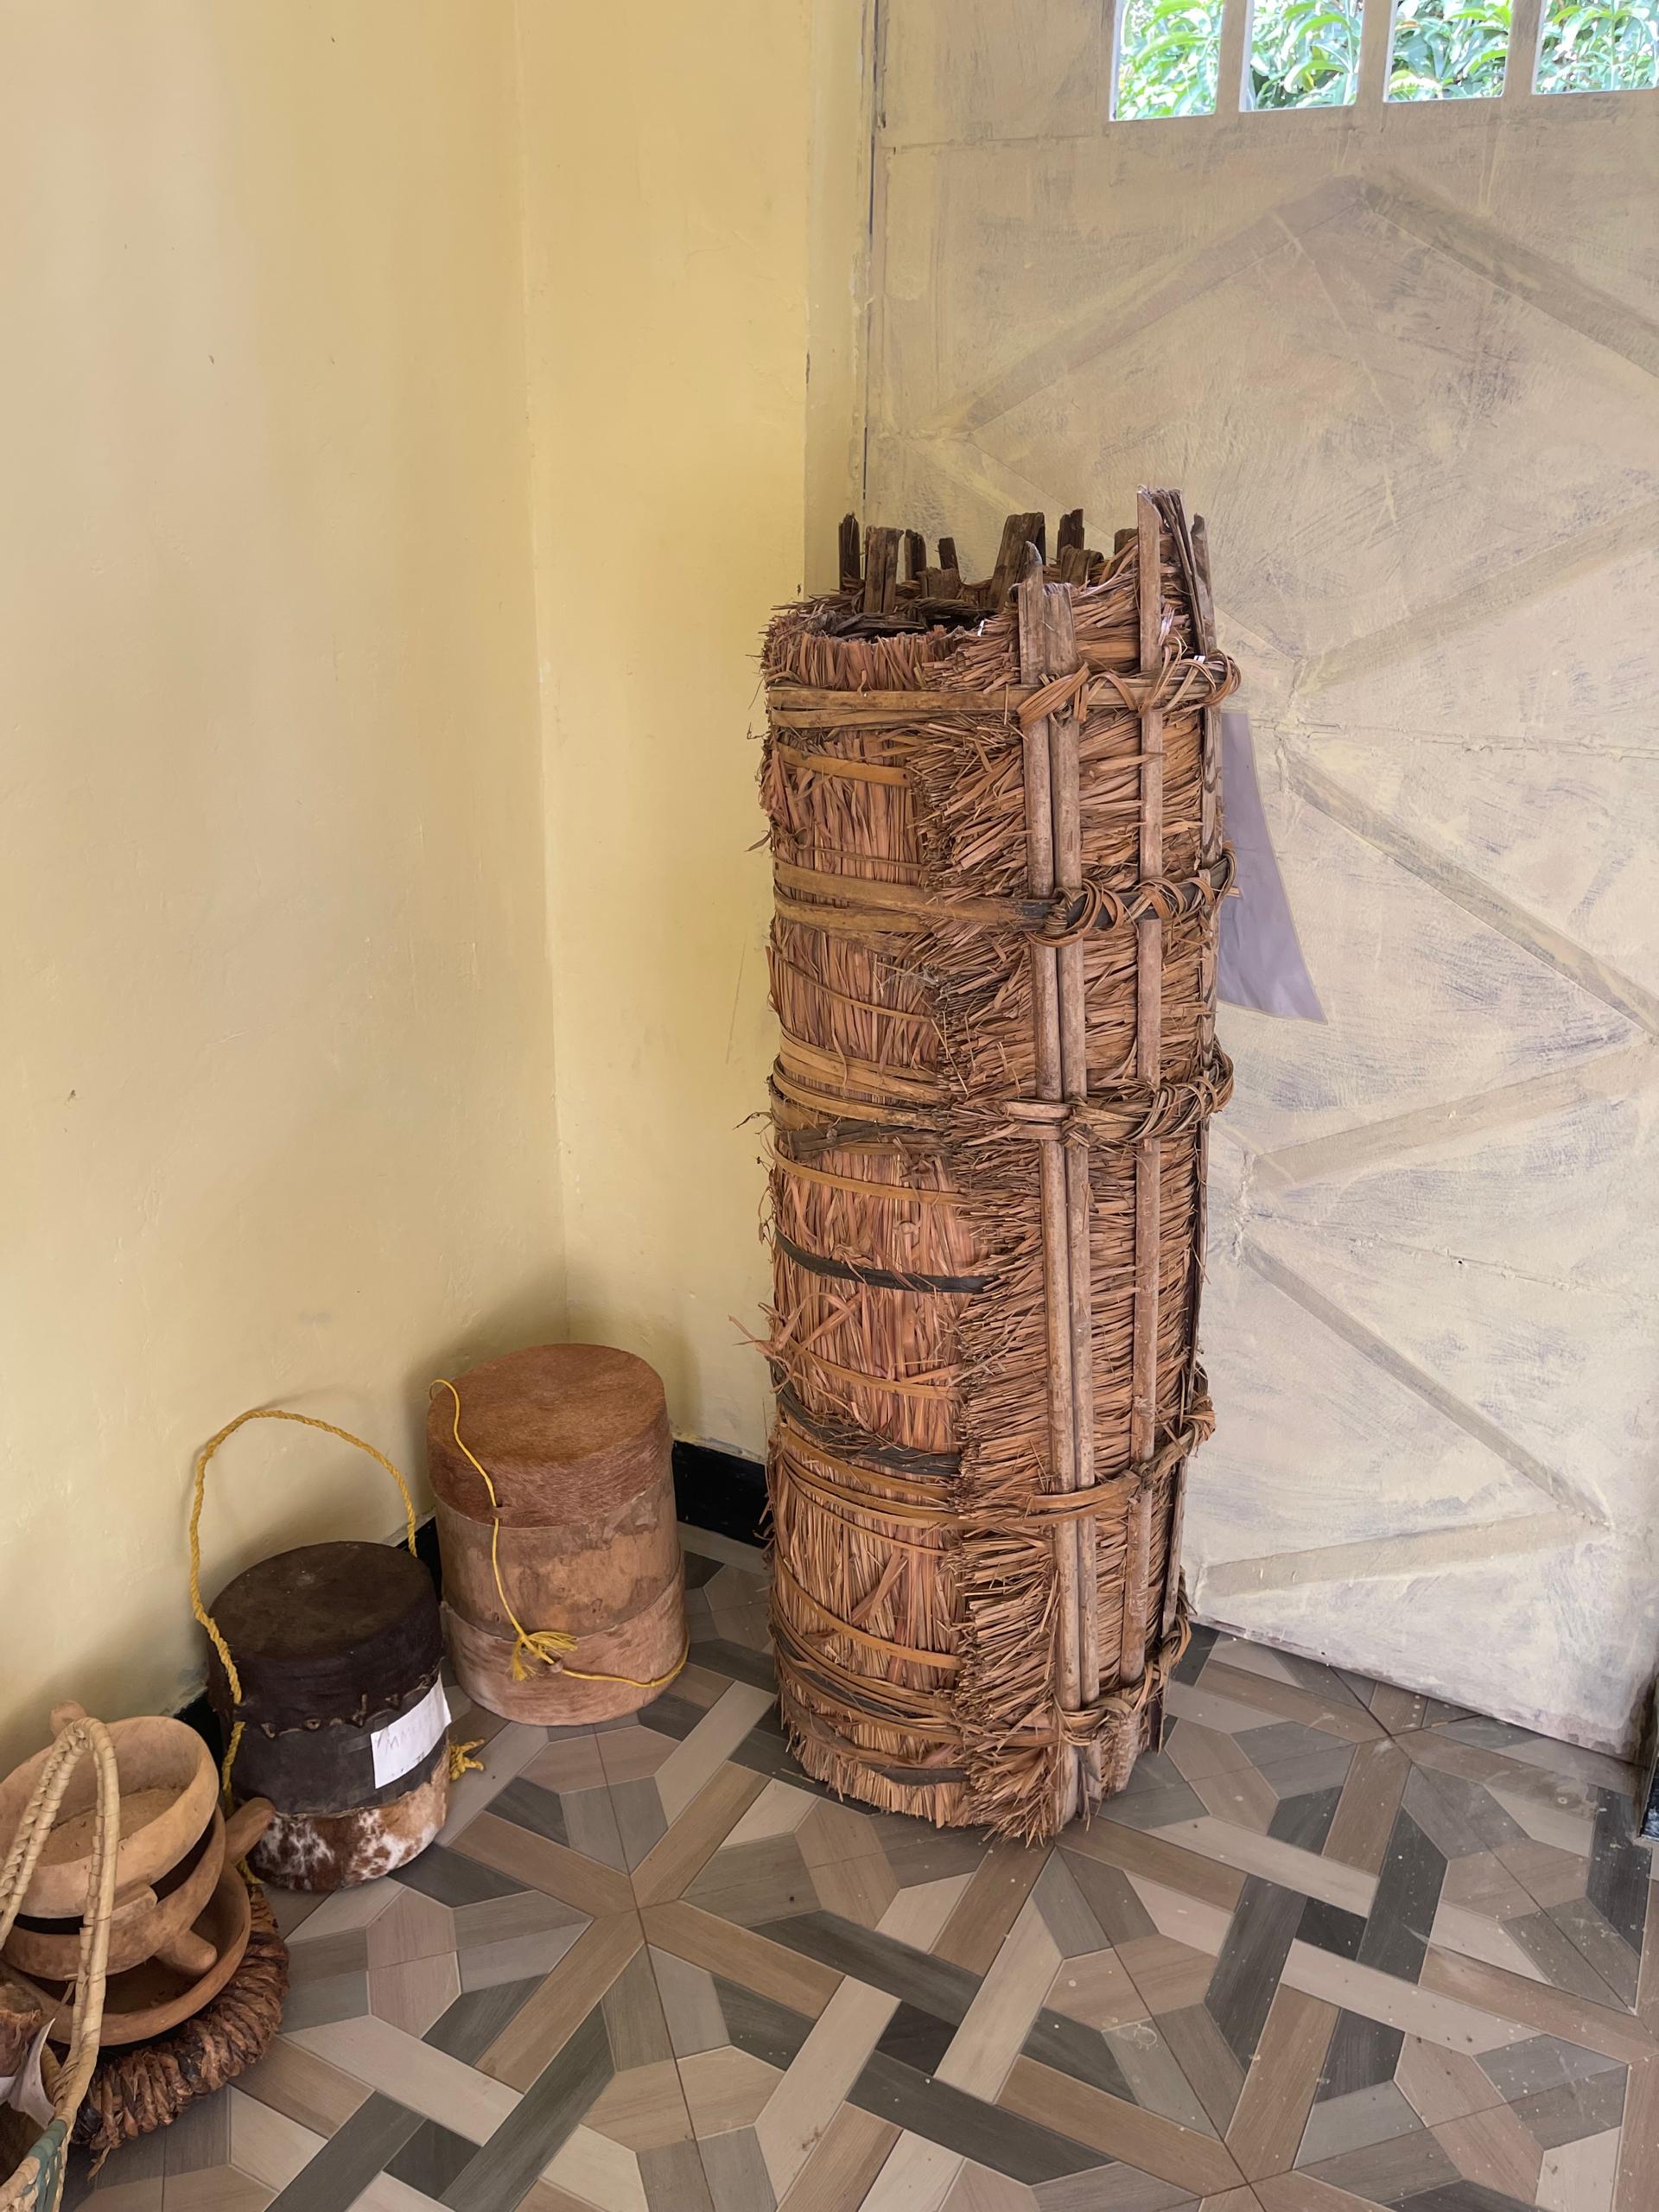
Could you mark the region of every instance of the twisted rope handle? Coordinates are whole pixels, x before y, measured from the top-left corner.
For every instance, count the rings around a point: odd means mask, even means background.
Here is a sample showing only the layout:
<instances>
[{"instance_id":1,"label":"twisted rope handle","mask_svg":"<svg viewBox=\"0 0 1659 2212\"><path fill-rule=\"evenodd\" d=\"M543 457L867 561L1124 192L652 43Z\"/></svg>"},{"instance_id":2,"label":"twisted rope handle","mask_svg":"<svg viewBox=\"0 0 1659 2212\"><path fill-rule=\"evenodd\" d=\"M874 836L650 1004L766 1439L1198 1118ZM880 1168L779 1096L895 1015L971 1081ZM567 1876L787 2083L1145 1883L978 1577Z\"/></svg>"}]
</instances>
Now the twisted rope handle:
<instances>
[{"instance_id":1,"label":"twisted rope handle","mask_svg":"<svg viewBox=\"0 0 1659 2212\"><path fill-rule=\"evenodd\" d=\"M207 1467L220 1446L242 1426L255 1420L286 1421L321 1431L355 1446L381 1465L396 1482L405 1511L407 1547L412 1556L416 1554L415 1508L408 1485L399 1469L373 1446L347 1430L317 1418L283 1408L253 1408L242 1413L213 1436L197 1455L189 1531L189 1587L193 1613L211 1640L224 1669L234 1706L239 1707L242 1696L241 1679L223 1634L205 1605L200 1592L200 1523L204 1503ZM240 1716L234 1718L221 1770L221 1788L227 1807L231 1799L231 1774L245 1728Z\"/></svg>"},{"instance_id":2,"label":"twisted rope handle","mask_svg":"<svg viewBox=\"0 0 1659 2212\"><path fill-rule=\"evenodd\" d=\"M120 1828L118 1773L111 1740L103 1722L87 1716L71 1720L55 1737L0 1870L0 1948L10 1937L74 1769L85 1755L93 1758L97 1788L97 1815L75 1979L75 1993L68 2051L53 2088L54 2110L67 2129L72 2127L98 2059L106 1983L107 1951L115 1893Z\"/></svg>"}]
</instances>

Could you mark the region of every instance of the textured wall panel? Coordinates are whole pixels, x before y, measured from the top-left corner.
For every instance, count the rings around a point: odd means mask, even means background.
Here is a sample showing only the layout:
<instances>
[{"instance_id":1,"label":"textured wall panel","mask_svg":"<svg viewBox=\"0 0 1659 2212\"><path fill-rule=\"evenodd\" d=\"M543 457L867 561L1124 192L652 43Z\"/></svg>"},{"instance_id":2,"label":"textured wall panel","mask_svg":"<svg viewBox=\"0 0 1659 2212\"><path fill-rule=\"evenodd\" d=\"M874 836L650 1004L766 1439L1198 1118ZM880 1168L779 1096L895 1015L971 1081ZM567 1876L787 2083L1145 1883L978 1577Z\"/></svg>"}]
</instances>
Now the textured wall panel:
<instances>
[{"instance_id":1,"label":"textured wall panel","mask_svg":"<svg viewBox=\"0 0 1659 2212\"><path fill-rule=\"evenodd\" d=\"M1122 124L1109 121L1109 10L1067 0L1001 11L909 3L889 12L877 162L867 510L874 519L943 524L979 557L1007 510L1058 506L1076 486L1106 518L1143 481L1182 483L1211 525L1224 642L1244 665L1268 808L1329 1026L1223 1012L1238 1092L1216 1130L1205 1344L1221 1425L1195 1469L1186 1548L1198 1609L1208 1619L1599 1745L1624 1745L1659 1649L1655 1589L1656 1029L1659 524L1659 99L1641 94L1383 107L1377 25L1357 109Z\"/></svg>"}]
</instances>

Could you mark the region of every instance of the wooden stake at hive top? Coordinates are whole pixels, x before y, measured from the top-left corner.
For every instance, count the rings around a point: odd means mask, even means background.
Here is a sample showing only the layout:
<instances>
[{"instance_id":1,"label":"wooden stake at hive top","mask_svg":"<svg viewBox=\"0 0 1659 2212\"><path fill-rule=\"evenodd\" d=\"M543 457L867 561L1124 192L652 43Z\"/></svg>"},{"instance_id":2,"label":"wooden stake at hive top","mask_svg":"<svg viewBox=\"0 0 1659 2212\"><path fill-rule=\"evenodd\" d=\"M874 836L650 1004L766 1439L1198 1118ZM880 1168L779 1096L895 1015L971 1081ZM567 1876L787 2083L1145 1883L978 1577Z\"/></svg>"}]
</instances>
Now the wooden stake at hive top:
<instances>
[{"instance_id":1,"label":"wooden stake at hive top","mask_svg":"<svg viewBox=\"0 0 1659 2212\"><path fill-rule=\"evenodd\" d=\"M913 533L842 529L842 591L781 612L766 644L770 728L762 776L778 879L771 976L784 1035L772 1081L774 1309L770 1345L779 1407L769 1473L776 1537L772 1609L785 1723L808 1771L867 1802L1037 1838L1123 1780L1155 1728L1162 1682L1182 1643L1176 1510L1186 1455L1210 1419L1194 1357L1204 1125L1229 1085L1211 1022L1217 903L1230 878L1213 801L1212 709L1234 678L1213 643L1195 548L1176 496L1144 495L1135 533L1103 558L1070 514L1046 565L1041 516L1009 517L991 579L965 583L949 539L932 569Z\"/></svg>"}]
</instances>

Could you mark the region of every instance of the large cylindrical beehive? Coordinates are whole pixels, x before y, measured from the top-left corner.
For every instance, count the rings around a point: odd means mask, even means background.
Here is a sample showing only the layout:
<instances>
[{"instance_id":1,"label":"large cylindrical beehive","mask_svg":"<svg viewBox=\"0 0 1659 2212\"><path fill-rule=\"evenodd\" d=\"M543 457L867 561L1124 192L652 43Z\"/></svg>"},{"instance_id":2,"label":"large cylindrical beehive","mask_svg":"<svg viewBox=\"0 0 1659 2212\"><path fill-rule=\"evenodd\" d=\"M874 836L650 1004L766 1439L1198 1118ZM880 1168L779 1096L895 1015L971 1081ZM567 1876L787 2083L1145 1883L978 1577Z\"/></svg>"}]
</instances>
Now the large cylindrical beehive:
<instances>
[{"instance_id":1,"label":"large cylindrical beehive","mask_svg":"<svg viewBox=\"0 0 1659 2212\"><path fill-rule=\"evenodd\" d=\"M529 1347L479 1366L434 1394L429 1418L429 1466L443 1568L445 1629L457 1678L470 1696L498 1714L549 1726L586 1723L632 1712L657 1694L682 1664L685 1646L683 1572L675 1522L671 1440L662 1382L643 1360L615 1349L586 1344ZM569 1637L570 1649L540 1657L520 1641L519 1629Z\"/></svg>"},{"instance_id":2,"label":"large cylindrical beehive","mask_svg":"<svg viewBox=\"0 0 1659 2212\"><path fill-rule=\"evenodd\" d=\"M772 1083L773 1367L779 1412L769 1472L774 1529L772 1618L785 1724L808 1772L878 1806L1039 1838L1127 1781L1138 1751L1158 1736L1162 1686L1185 1637L1178 1560L1185 1458L1211 1423L1195 1348L1207 1120L1230 1080L1213 1034L1217 906L1231 874L1221 834L1216 708L1234 677L1213 641L1203 537L1172 493L1147 493L1111 556L1089 552L1076 514L1046 563L1041 515L1010 517L993 577L964 585L948 539L933 569L918 536L890 531L843 531L842 591L780 613L766 639L768 742L763 780L775 859L772 994L784 1033Z\"/></svg>"},{"instance_id":3,"label":"large cylindrical beehive","mask_svg":"<svg viewBox=\"0 0 1659 2212\"><path fill-rule=\"evenodd\" d=\"M269 1798L276 1815L250 1859L255 1872L283 1886L315 1891L353 1885L385 1875L418 1854L441 1828L448 1808L448 1710L441 1679L442 1642L436 1594L427 1567L406 1549L372 1542L340 1541L302 1547L263 1560L235 1579L217 1598L213 1611L241 1676L242 1699L236 1704L215 1649L209 1657L209 1695L223 1726L244 1723L231 1779L237 1799Z\"/></svg>"}]
</instances>

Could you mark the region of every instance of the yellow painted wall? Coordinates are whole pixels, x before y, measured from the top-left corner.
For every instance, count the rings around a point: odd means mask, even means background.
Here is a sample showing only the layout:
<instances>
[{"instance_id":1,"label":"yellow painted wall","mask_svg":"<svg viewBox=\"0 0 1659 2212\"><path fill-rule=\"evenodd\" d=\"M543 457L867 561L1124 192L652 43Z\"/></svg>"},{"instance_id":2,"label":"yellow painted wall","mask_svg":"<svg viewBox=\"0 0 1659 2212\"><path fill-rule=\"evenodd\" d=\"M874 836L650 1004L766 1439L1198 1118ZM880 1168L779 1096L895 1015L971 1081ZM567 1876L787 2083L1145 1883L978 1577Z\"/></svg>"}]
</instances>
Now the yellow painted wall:
<instances>
[{"instance_id":1,"label":"yellow painted wall","mask_svg":"<svg viewBox=\"0 0 1659 2212\"><path fill-rule=\"evenodd\" d=\"M5 1378L0 1395L0 1759L26 1747L56 1694L116 1713L165 1705L190 1688L198 1647L184 1603L183 1525L193 1447L244 1405L280 1401L346 1422L411 1462L413 1421L437 1365L557 1329L563 1322L525 417L513 21L508 0L226 5L210 0L10 0L0 16L0 644L6 1037L0 1057ZM210 1582L286 1541L390 1529L398 1515L376 1468L324 1440L267 1427L234 1440L210 1516ZM622 861L590 873L596 945L633 881L642 941L665 930L667 893ZM641 733L626 778L659 798L666 720ZM742 785L741 679L717 776ZM753 1088L752 1016L722 1108ZM736 908L718 931L685 932L729 965ZM734 871L729 844L702 862L722 900ZM649 1071L656 1004L629 1030ZM666 1144L672 1097L651 1101ZM732 689L712 653L702 680Z\"/></svg>"},{"instance_id":2,"label":"yellow painted wall","mask_svg":"<svg viewBox=\"0 0 1659 2212\"><path fill-rule=\"evenodd\" d=\"M531 385L551 855L550 878L571 1331L635 1348L664 1373L678 1433L760 1451L766 1426L766 1370L741 1335L757 1331L769 1274L758 1239L761 1107L776 1035L766 1004L764 948L771 894L755 791L759 637L771 607L801 588L808 467L819 484L851 463L845 421L808 448L809 254L813 161L835 157L859 174L860 0L718 0L582 10L521 6ZM850 351L841 333L821 353L834 378L850 380ZM853 312L845 278L830 319Z\"/></svg>"}]
</instances>

